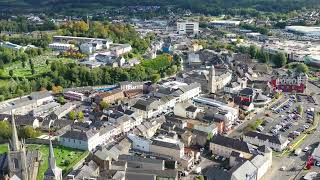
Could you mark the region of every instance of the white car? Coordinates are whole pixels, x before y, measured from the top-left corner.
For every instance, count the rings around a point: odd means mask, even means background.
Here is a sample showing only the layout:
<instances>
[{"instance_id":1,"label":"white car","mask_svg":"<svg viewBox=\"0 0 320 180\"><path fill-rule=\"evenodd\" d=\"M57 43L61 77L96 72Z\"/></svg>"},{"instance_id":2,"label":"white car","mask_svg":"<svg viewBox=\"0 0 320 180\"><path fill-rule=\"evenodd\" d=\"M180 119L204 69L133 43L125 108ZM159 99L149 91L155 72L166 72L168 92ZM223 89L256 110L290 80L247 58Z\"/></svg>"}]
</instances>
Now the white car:
<instances>
[{"instance_id":1,"label":"white car","mask_svg":"<svg viewBox=\"0 0 320 180\"><path fill-rule=\"evenodd\" d=\"M320 161L316 162L316 166L320 167L320 162L318 162Z\"/></svg>"},{"instance_id":2,"label":"white car","mask_svg":"<svg viewBox=\"0 0 320 180\"><path fill-rule=\"evenodd\" d=\"M303 151L306 152L310 149L308 146L304 148Z\"/></svg>"}]
</instances>

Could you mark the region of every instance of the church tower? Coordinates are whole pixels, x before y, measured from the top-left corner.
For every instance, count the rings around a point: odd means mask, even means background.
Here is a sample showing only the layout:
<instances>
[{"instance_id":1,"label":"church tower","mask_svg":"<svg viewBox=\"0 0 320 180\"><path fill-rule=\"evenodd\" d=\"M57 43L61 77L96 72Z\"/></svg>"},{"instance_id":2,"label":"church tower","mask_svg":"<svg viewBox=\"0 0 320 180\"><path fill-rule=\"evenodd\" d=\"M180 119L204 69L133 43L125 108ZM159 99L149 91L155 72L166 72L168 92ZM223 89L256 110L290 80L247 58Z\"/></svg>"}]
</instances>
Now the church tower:
<instances>
[{"instance_id":1,"label":"church tower","mask_svg":"<svg viewBox=\"0 0 320 180\"><path fill-rule=\"evenodd\" d=\"M13 178L14 175L18 177L22 180L29 180L28 175L26 159L26 149L25 145L23 141L21 142L19 141L13 112L11 113L12 117L11 123L12 127L12 135L9 145L10 143L8 150L8 164L9 176Z\"/></svg>"},{"instance_id":2,"label":"church tower","mask_svg":"<svg viewBox=\"0 0 320 180\"><path fill-rule=\"evenodd\" d=\"M50 138L49 154L48 161L49 163L48 168L44 174L44 180L62 180L62 169L56 166L56 161L54 156L54 152L51 139Z\"/></svg>"},{"instance_id":3,"label":"church tower","mask_svg":"<svg viewBox=\"0 0 320 180\"><path fill-rule=\"evenodd\" d=\"M216 81L215 70L214 65L211 65L209 72L209 76L208 80L209 78L208 87L209 93L215 93L217 90L217 85Z\"/></svg>"}]
</instances>

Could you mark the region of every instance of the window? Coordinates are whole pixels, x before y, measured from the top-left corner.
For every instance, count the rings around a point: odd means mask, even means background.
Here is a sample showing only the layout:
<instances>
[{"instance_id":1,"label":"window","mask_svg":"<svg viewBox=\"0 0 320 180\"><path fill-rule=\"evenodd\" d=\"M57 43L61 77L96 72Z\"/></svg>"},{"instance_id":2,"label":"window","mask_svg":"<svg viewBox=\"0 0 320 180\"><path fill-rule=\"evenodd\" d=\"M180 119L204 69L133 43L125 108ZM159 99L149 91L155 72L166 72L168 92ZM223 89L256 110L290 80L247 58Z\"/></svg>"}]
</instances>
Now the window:
<instances>
[{"instance_id":1,"label":"window","mask_svg":"<svg viewBox=\"0 0 320 180\"><path fill-rule=\"evenodd\" d=\"M15 158L14 157L13 162L14 169L19 169L19 162L17 158Z\"/></svg>"}]
</instances>

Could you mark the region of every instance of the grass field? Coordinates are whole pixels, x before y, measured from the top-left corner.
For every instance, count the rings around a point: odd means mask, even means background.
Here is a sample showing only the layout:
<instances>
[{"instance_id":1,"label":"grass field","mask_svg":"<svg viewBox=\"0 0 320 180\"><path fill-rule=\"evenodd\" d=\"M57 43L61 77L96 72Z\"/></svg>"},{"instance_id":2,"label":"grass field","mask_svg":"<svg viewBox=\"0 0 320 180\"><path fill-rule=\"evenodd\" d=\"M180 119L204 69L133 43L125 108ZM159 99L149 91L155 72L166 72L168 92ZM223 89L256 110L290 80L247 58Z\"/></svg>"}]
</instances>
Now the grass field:
<instances>
[{"instance_id":1,"label":"grass field","mask_svg":"<svg viewBox=\"0 0 320 180\"><path fill-rule=\"evenodd\" d=\"M74 165L82 159L84 154L88 152L83 151L64 147L60 146L56 146L55 148L54 146L54 152L56 160L57 166L58 166L64 170L68 169L69 167ZM31 144L33 145L28 145L27 148L29 150L38 150L41 152L42 156L43 163L40 167L38 177L38 179L43 179L43 175L46 170L47 170L48 166L48 162L49 146L47 145L41 145ZM65 161L69 161L69 164L65 164Z\"/></svg>"},{"instance_id":2,"label":"grass field","mask_svg":"<svg viewBox=\"0 0 320 180\"><path fill-rule=\"evenodd\" d=\"M8 148L7 144L0 144L0 154L2 154L8 151Z\"/></svg>"},{"instance_id":3,"label":"grass field","mask_svg":"<svg viewBox=\"0 0 320 180\"><path fill-rule=\"evenodd\" d=\"M25 65L26 65L24 69L22 66L22 63L20 62L16 62L9 64L5 65L5 68L2 74L2 76L6 76L9 77L9 71L12 70L13 70L14 77L30 77L46 73L50 71L50 64L48 65L46 64L46 60L49 60L49 62L56 61L61 61L65 63L72 62L74 62L74 60L69 58L58 58L51 54L45 54L47 55L43 55L33 58L32 61L33 63L35 68L36 74L32 75L31 70L31 68L29 62L26 62Z\"/></svg>"}]
</instances>

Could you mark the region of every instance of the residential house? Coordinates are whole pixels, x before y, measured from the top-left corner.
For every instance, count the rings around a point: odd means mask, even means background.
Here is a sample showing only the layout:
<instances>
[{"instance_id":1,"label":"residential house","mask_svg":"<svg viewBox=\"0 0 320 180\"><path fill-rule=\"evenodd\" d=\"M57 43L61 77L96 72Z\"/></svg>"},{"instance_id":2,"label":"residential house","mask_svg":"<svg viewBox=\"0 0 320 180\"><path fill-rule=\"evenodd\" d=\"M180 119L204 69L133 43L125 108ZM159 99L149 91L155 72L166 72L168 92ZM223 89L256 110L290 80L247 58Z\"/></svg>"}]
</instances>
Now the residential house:
<instances>
[{"instance_id":1,"label":"residential house","mask_svg":"<svg viewBox=\"0 0 320 180\"><path fill-rule=\"evenodd\" d=\"M156 140L152 140L152 142L150 145L150 152L166 155L172 157L176 160L180 160L184 155L184 147L183 143L177 141L175 142L168 142L158 139Z\"/></svg>"},{"instance_id":2,"label":"residential house","mask_svg":"<svg viewBox=\"0 0 320 180\"><path fill-rule=\"evenodd\" d=\"M99 177L99 173L100 171L99 167L95 162L91 160L90 162L84 164L83 166L79 168L74 170L67 175L66 179L69 180L87 179L95 180Z\"/></svg>"},{"instance_id":3,"label":"residential house","mask_svg":"<svg viewBox=\"0 0 320 180\"><path fill-rule=\"evenodd\" d=\"M69 102L65 104L60 107L57 108L53 113L53 114L57 116L57 119L60 119L65 116L74 109L76 108L76 104L74 104L70 102Z\"/></svg>"},{"instance_id":4,"label":"residential house","mask_svg":"<svg viewBox=\"0 0 320 180\"><path fill-rule=\"evenodd\" d=\"M111 103L109 104L116 102L114 101L120 100L124 98L124 94L122 90L116 89L117 90L113 90L109 92L100 93L96 95L95 100L96 103L101 103L99 102L103 101L107 103Z\"/></svg>"},{"instance_id":5,"label":"residential house","mask_svg":"<svg viewBox=\"0 0 320 180\"><path fill-rule=\"evenodd\" d=\"M62 146L79 149L84 150L90 150L88 151L94 150L97 146L101 144L101 142L99 132L93 129L91 129L86 131L80 130L74 130L68 131L60 137L59 141Z\"/></svg>"},{"instance_id":6,"label":"residential house","mask_svg":"<svg viewBox=\"0 0 320 180\"><path fill-rule=\"evenodd\" d=\"M127 53L131 52L132 50L132 48L130 44L113 44L113 47L111 47L111 50L114 55L118 57Z\"/></svg>"},{"instance_id":7,"label":"residential house","mask_svg":"<svg viewBox=\"0 0 320 180\"><path fill-rule=\"evenodd\" d=\"M288 145L290 141L286 138L282 136L281 135L277 136L268 135L256 132L250 131L243 135L243 141L244 141L251 144L259 146L263 146L264 145L271 148L276 151L282 151L287 148Z\"/></svg>"},{"instance_id":8,"label":"residential house","mask_svg":"<svg viewBox=\"0 0 320 180\"><path fill-rule=\"evenodd\" d=\"M250 161L246 161L234 167L230 170L231 178L229 179L234 180L245 180L243 179L250 180L257 180L257 176L258 171L257 167L255 167Z\"/></svg>"},{"instance_id":9,"label":"residential house","mask_svg":"<svg viewBox=\"0 0 320 180\"><path fill-rule=\"evenodd\" d=\"M131 155L121 155L118 157L118 161L128 162L127 163L127 169L134 169L139 168L147 170L165 170L165 162L164 160L156 159L145 158L137 156Z\"/></svg>"},{"instance_id":10,"label":"residential house","mask_svg":"<svg viewBox=\"0 0 320 180\"><path fill-rule=\"evenodd\" d=\"M190 119L188 120L187 121L187 127L191 129L194 129L200 131L205 132L212 135L213 136L217 134L218 134L218 129L215 124L215 123L211 121L211 122L202 121L198 120L194 120Z\"/></svg>"},{"instance_id":11,"label":"residential house","mask_svg":"<svg viewBox=\"0 0 320 180\"><path fill-rule=\"evenodd\" d=\"M34 116L42 116L44 114L49 114L49 113L54 111L61 106L60 105L60 104L56 102L51 102L47 104L45 104L43 105L33 109L32 114Z\"/></svg>"},{"instance_id":12,"label":"residential house","mask_svg":"<svg viewBox=\"0 0 320 180\"><path fill-rule=\"evenodd\" d=\"M165 106L164 102L154 98L151 98L147 99L140 99L130 108L142 114L144 119L149 119L158 115L162 113L165 107Z\"/></svg>"},{"instance_id":13,"label":"residential house","mask_svg":"<svg viewBox=\"0 0 320 180\"><path fill-rule=\"evenodd\" d=\"M133 149L142 151L146 152L150 152L150 145L152 141L151 140L144 137L133 135L135 134L128 134L128 138L132 141L132 147Z\"/></svg>"},{"instance_id":14,"label":"residential house","mask_svg":"<svg viewBox=\"0 0 320 180\"><path fill-rule=\"evenodd\" d=\"M54 43L49 44L49 48L53 50L54 51L60 51L58 52L66 51L70 50L74 48L74 45L73 44L63 43L54 42Z\"/></svg>"},{"instance_id":15,"label":"residential house","mask_svg":"<svg viewBox=\"0 0 320 180\"><path fill-rule=\"evenodd\" d=\"M201 109L188 102L180 102L182 103L177 103L174 107L174 114L177 116L185 118L196 119L197 114L201 111Z\"/></svg>"},{"instance_id":16,"label":"residential house","mask_svg":"<svg viewBox=\"0 0 320 180\"><path fill-rule=\"evenodd\" d=\"M253 156L252 155L249 144L247 142L236 139L231 138L219 135L218 136L214 136L211 140L210 145L210 149L212 152L212 154L214 154L228 158L230 157L232 152L237 152L241 154L243 158L248 159L249 159Z\"/></svg>"},{"instance_id":17,"label":"residential house","mask_svg":"<svg viewBox=\"0 0 320 180\"><path fill-rule=\"evenodd\" d=\"M162 116L149 120L147 120L141 123L141 125L139 125L133 130L134 134L148 138L150 138L154 136L154 135L161 126L165 121L165 117L163 116Z\"/></svg>"},{"instance_id":18,"label":"residential house","mask_svg":"<svg viewBox=\"0 0 320 180\"><path fill-rule=\"evenodd\" d=\"M51 102L53 101L53 97L50 92L46 91L43 91L39 92L34 92L27 96L22 97L11 100L5 101L0 104L0 114L11 114L11 113L13 110L15 114L21 114L23 115L27 114L35 108L47 103Z\"/></svg>"},{"instance_id":19,"label":"residential house","mask_svg":"<svg viewBox=\"0 0 320 180\"><path fill-rule=\"evenodd\" d=\"M187 127L187 120L189 119L180 118L176 116L170 117L171 116L166 116L166 122L169 122L173 124L177 127L182 129L186 127Z\"/></svg>"}]
</instances>

